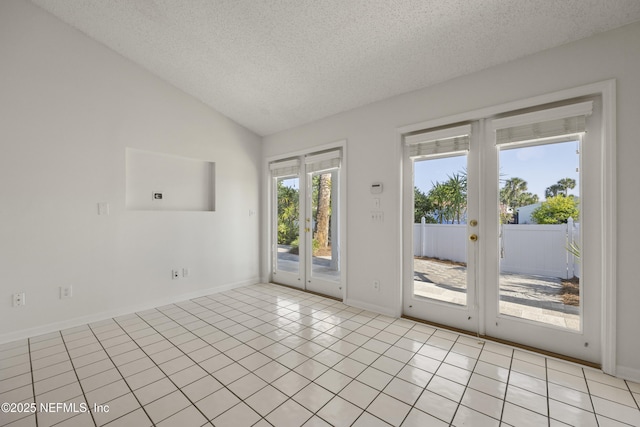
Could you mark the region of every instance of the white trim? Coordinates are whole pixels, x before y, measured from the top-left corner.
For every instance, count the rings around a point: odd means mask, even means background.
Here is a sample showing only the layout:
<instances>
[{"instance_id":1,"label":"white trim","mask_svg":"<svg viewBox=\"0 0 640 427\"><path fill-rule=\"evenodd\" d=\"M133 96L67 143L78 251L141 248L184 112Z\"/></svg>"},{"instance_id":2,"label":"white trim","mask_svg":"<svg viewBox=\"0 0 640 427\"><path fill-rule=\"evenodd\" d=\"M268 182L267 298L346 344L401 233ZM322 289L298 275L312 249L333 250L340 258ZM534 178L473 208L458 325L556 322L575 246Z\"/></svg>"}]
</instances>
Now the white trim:
<instances>
[{"instance_id":1,"label":"white trim","mask_svg":"<svg viewBox=\"0 0 640 427\"><path fill-rule=\"evenodd\" d=\"M262 201L264 209L263 230L262 234L263 238L262 270L262 282L271 282L273 267L272 256L273 234L271 228L271 224L273 216L273 203L272 179L269 169L269 163L284 159L290 159L294 157L302 157L314 153L330 150L340 150L341 155L339 201L340 205L339 213L340 235L341 283L343 301L346 300L348 259L347 242L347 228L346 230L348 208L347 203L347 139L342 139L330 143L276 155L264 158L263 171L264 183Z\"/></svg>"},{"instance_id":2,"label":"white trim","mask_svg":"<svg viewBox=\"0 0 640 427\"><path fill-rule=\"evenodd\" d=\"M617 377L635 382L640 383L640 369L637 369L624 366L617 365L616 368Z\"/></svg>"},{"instance_id":3,"label":"white trim","mask_svg":"<svg viewBox=\"0 0 640 427\"><path fill-rule=\"evenodd\" d=\"M593 106L593 101L579 103L522 114L501 118L491 120L491 131L512 127L527 125L554 120L580 116L587 116L592 114Z\"/></svg>"},{"instance_id":4,"label":"white trim","mask_svg":"<svg viewBox=\"0 0 640 427\"><path fill-rule=\"evenodd\" d=\"M394 310L389 308L385 306L381 306L374 304L372 304L358 300L347 298L342 302L346 305L361 309L395 318L400 318Z\"/></svg>"},{"instance_id":5,"label":"white trim","mask_svg":"<svg viewBox=\"0 0 640 427\"><path fill-rule=\"evenodd\" d=\"M307 154L319 152L339 148L343 148L343 157L346 151L347 139L341 139L333 142L317 146L314 146L303 149L285 153L281 154L273 155L265 158L265 164L269 164L270 162L274 162L283 159L290 159L296 157L304 156Z\"/></svg>"},{"instance_id":6,"label":"white trim","mask_svg":"<svg viewBox=\"0 0 640 427\"><path fill-rule=\"evenodd\" d=\"M601 353L602 370L607 374L616 375L616 369L621 369L622 374L630 373L625 368L616 366L616 289L616 185L616 79L611 79L594 83L492 106L458 114L406 125L396 129L400 146L403 142L403 135L422 130L462 122L479 120L521 109L592 95L600 95L602 99L602 139L602 162L606 172L603 178L602 190L604 201L602 208L602 274ZM406 237L400 232L402 241L400 245L402 272L399 276L402 284L404 279L403 253L413 248L407 248ZM401 219L406 217L405 200L408 196L401 192L403 195ZM394 312L402 313L402 297L396 303Z\"/></svg>"},{"instance_id":7,"label":"white trim","mask_svg":"<svg viewBox=\"0 0 640 427\"><path fill-rule=\"evenodd\" d=\"M341 154L340 150L331 150L333 151L324 152L317 154L309 154L305 155L305 164L312 164L317 162L321 162L326 160L341 159Z\"/></svg>"},{"instance_id":8,"label":"white trim","mask_svg":"<svg viewBox=\"0 0 640 427\"><path fill-rule=\"evenodd\" d=\"M479 109L450 116L443 117L403 126L397 129L401 135L425 129L443 126L453 123L472 121L486 118L516 110L532 107L589 95L598 94L605 94L609 89L612 84L615 91L615 80L612 79L564 90L559 91L524 99ZM613 100L615 103L615 94Z\"/></svg>"},{"instance_id":9,"label":"white trim","mask_svg":"<svg viewBox=\"0 0 640 427\"><path fill-rule=\"evenodd\" d=\"M459 126L433 131L430 131L409 135L404 138L407 145L411 145L444 139L467 136L471 134L471 124Z\"/></svg>"},{"instance_id":10,"label":"white trim","mask_svg":"<svg viewBox=\"0 0 640 427\"><path fill-rule=\"evenodd\" d=\"M273 170L286 168L299 167L300 163L299 159L290 159L292 160L287 160L272 162L269 165L269 169L273 171Z\"/></svg>"},{"instance_id":11,"label":"white trim","mask_svg":"<svg viewBox=\"0 0 640 427\"><path fill-rule=\"evenodd\" d=\"M603 189L602 219L604 225L602 230L603 258L602 281L605 285L602 290L602 315L601 344L603 353L602 358L602 368L605 373L616 376L616 312L617 302L616 239L617 226L616 215L617 198L616 167L616 81L612 79L601 83L602 111L601 135L603 151L602 160L605 172L607 172L603 178Z\"/></svg>"},{"instance_id":12,"label":"white trim","mask_svg":"<svg viewBox=\"0 0 640 427\"><path fill-rule=\"evenodd\" d=\"M152 301L97 313L48 324L41 326L14 331L0 335L0 344L33 337L100 321L147 310L156 308L209 295L214 294L249 285L260 283L259 278L253 278L248 280L239 282L231 283L216 287L163 298Z\"/></svg>"}]
</instances>

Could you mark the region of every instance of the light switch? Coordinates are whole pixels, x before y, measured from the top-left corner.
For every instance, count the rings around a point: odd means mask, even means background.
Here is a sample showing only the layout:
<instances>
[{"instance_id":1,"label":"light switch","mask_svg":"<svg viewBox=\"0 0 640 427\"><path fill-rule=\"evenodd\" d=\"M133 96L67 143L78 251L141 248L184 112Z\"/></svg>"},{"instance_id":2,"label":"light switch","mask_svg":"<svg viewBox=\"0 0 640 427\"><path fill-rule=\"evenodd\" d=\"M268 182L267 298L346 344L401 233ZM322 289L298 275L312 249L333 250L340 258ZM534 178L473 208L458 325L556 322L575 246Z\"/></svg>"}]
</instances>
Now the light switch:
<instances>
[{"instance_id":1,"label":"light switch","mask_svg":"<svg viewBox=\"0 0 640 427\"><path fill-rule=\"evenodd\" d=\"M100 202L99 204L98 202L98 215L109 215L109 203L104 202Z\"/></svg>"}]
</instances>

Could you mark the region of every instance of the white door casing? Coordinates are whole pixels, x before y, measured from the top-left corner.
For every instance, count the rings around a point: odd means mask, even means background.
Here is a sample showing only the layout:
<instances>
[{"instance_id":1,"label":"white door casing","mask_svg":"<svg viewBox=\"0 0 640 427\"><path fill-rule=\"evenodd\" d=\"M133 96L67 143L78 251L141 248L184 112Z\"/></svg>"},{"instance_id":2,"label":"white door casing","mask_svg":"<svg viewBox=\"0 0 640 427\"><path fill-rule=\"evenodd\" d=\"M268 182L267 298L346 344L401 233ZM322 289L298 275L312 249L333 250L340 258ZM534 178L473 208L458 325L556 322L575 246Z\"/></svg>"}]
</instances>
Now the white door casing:
<instances>
[{"instance_id":1,"label":"white door casing","mask_svg":"<svg viewBox=\"0 0 640 427\"><path fill-rule=\"evenodd\" d=\"M601 364L605 372L615 375L615 120L615 81L607 81L568 90L405 127L398 130L400 140L404 143L404 136L426 129L440 128L452 123L478 121L482 142L477 161L479 166L478 183L479 224L477 228L479 237L478 265L477 275L480 283L477 289L478 312L477 327L470 320L464 329L537 347ZM583 194L586 229L585 243L588 247L583 255L587 265L584 272L586 292L584 296L586 316L579 333L563 331L529 322L511 319L498 313L497 281L499 272L496 260L498 241L497 237L496 204L498 188L495 184L498 175L497 152L493 124L488 119L513 111L574 99L577 104L587 97L597 100L595 110L589 118L587 133L582 143L584 187ZM407 310L411 295L407 290L413 280L412 256L413 190L412 162L405 154L403 170L403 284L402 313L415 316ZM460 328L458 320L436 317L437 322ZM429 304L429 317L438 312L437 304ZM470 159L474 156L472 147Z\"/></svg>"}]
</instances>

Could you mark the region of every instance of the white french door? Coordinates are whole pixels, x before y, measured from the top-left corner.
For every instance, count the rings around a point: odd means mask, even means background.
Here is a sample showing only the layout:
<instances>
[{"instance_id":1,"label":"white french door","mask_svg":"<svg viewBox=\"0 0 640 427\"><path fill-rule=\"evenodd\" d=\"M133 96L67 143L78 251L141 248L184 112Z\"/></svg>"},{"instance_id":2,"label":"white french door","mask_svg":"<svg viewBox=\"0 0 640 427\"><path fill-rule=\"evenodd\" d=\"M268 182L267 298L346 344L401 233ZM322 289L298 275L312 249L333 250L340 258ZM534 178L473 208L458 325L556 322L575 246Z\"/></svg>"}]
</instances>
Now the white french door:
<instances>
[{"instance_id":1,"label":"white french door","mask_svg":"<svg viewBox=\"0 0 640 427\"><path fill-rule=\"evenodd\" d=\"M270 166L272 178L272 193L271 238L273 243L271 252L272 282L288 285L337 298L343 299L342 285L340 232L340 180L341 150L330 150L325 152L308 154L284 161L272 162Z\"/></svg>"},{"instance_id":2,"label":"white french door","mask_svg":"<svg viewBox=\"0 0 640 427\"><path fill-rule=\"evenodd\" d=\"M405 252L414 256L404 256L405 284L403 288L404 314L465 330L475 330L478 324L477 258L478 250L477 241L472 240L478 233L478 156L477 139L479 122L415 134L405 138L407 157L404 170L405 196L412 208L405 210Z\"/></svg>"},{"instance_id":3,"label":"white french door","mask_svg":"<svg viewBox=\"0 0 640 427\"><path fill-rule=\"evenodd\" d=\"M599 103L597 99L520 114L506 114L502 117L478 120L464 125L412 133L404 136L404 254L403 311L406 315L596 363L601 363L601 320L602 236L603 222L601 208L603 201Z\"/></svg>"}]
</instances>

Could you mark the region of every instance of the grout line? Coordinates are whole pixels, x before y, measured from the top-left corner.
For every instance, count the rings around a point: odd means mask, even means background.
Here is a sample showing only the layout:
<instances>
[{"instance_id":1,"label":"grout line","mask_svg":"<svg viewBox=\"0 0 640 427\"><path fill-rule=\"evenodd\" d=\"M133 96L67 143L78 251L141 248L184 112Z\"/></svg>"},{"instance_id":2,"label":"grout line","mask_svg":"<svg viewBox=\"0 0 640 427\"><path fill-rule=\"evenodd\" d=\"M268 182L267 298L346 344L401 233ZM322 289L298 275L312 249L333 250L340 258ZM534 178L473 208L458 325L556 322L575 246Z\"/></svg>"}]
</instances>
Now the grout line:
<instances>
[{"instance_id":1,"label":"grout line","mask_svg":"<svg viewBox=\"0 0 640 427\"><path fill-rule=\"evenodd\" d=\"M129 384L126 380L119 368L113 361L111 356L98 337L95 331L91 325L87 324L88 327L106 355L110 362L111 362L123 381L129 389L132 395L136 400L149 419L153 423L146 410L137 397ZM109 421L109 423L126 416L139 408L133 410L113 419ZM116 380L106 385L112 384L120 380ZM126 395L126 394L123 395L113 399L116 399ZM109 319L113 320L116 325L117 325L114 319ZM86 393L85 398L86 400Z\"/></svg>"},{"instance_id":2,"label":"grout line","mask_svg":"<svg viewBox=\"0 0 640 427\"><path fill-rule=\"evenodd\" d=\"M29 360L31 377L31 381L33 396L33 401L37 404L35 386L34 373L32 361L31 356L31 339L27 339L27 348L29 356ZM36 411L35 415L35 419L36 427L38 427L39 423L39 411Z\"/></svg>"},{"instance_id":3,"label":"grout line","mask_svg":"<svg viewBox=\"0 0 640 427\"><path fill-rule=\"evenodd\" d=\"M60 337L67 353L67 355L69 358L69 362L71 363L72 369L76 378L78 384L81 390L83 398L88 405L88 401L85 395L84 388L81 383L74 365L73 360L70 354L66 343L63 335L61 330L60 333ZM94 417L93 411L89 410L94 425L98 425L97 424ZM79 414L69 418L70 419L75 417L79 415Z\"/></svg>"},{"instance_id":4,"label":"grout line","mask_svg":"<svg viewBox=\"0 0 640 427\"><path fill-rule=\"evenodd\" d=\"M547 367L548 363L548 359L544 357L545 366L544 364L545 372L545 378L546 392L547 396L546 397L547 411L548 423L548 427L551 427L551 423L550 404L549 381L548 369Z\"/></svg>"},{"instance_id":5,"label":"grout line","mask_svg":"<svg viewBox=\"0 0 640 427\"><path fill-rule=\"evenodd\" d=\"M631 395L632 398L636 404L637 407L640 411L640 403L639 399L636 398L633 391L631 389L627 380L624 380L625 386L626 384L627 389ZM595 409L594 412L595 414Z\"/></svg>"},{"instance_id":6,"label":"grout line","mask_svg":"<svg viewBox=\"0 0 640 427\"><path fill-rule=\"evenodd\" d=\"M339 394L345 388L354 381L358 380L356 378L352 378L346 375L341 373L339 371L335 371L350 378L352 380L339 390L338 393L333 393L331 390L327 390L335 396L331 399L316 411L312 414L319 417L322 419L323 418L316 414L320 411L333 400L336 396L340 397ZM377 341L383 342L385 344L389 345L389 348L393 347L397 341L399 341L405 335L399 336L398 335L398 339L392 344L387 343L387 342L376 339L375 336L372 336L362 335L368 338L363 344L356 346L358 348L364 348L365 344L373 339ZM367 365L366 364L364 365L368 367L367 368L371 367L373 369L379 370L373 366L372 366L384 353L385 352L382 353L378 353L378 357L375 358L371 363ZM396 321L388 323L387 322L383 322L387 324L386 325L384 329L380 329L376 327L372 326L368 327L374 328L380 332L383 331L395 322ZM393 375L386 373L388 372L380 371L381 372L387 375L389 375L393 378L384 386L386 387L393 379L398 378L397 375ZM374 320L380 316L376 316L371 318L370 319L367 323L360 325L362 326L367 325L373 320ZM357 330L350 330L350 332L342 338L339 338L338 341L342 340L347 336L354 332L357 332ZM326 330L328 331L323 332L316 329L315 330L320 332L322 333L326 333L330 330L336 327L339 327L340 324L338 324L333 326L333 328ZM376 390L378 391L378 393L374 399L370 403L367 407L381 394L384 392L380 390ZM310 380L310 383L313 383L323 388L325 388L323 386L315 382L315 378L314 380ZM321 375L316 378L316 379L323 375L329 370L333 369L333 367L328 367L328 370L326 371ZM300 325L313 329L313 324L309 326L303 324ZM413 329L413 325L410 329L409 327L405 333L405 334L409 331ZM385 394L391 398L398 400L396 398L385 393ZM409 364L408 363L408 362L405 362L402 369ZM286 400L291 400L291 399L295 401L295 400L293 396ZM358 418L365 412L366 412L366 408L365 408ZM438 329L434 329L434 331L429 337L433 336L433 334ZM350 319L351 318L358 314L353 314L355 315L348 318L345 321ZM307 359L311 360L314 360L313 356ZM379 419L380 418L370 413L369 414L371 415ZM270 413L276 410L277 408L276 406ZM343 355L343 359L347 358L348 356ZM314 322L314 324L317 323L323 320L318 320L318 322ZM289 370L293 371L297 366L292 369ZM389 358L395 361L397 359ZM329 347L325 347L325 349L329 349ZM417 352L413 352L414 356ZM309 385L306 385L303 389L307 387ZM290 350L295 352L295 349ZM349 354L351 354L357 350L354 350L354 351ZM440 364L444 363L442 360ZM359 408L360 409L357 405L353 405ZM286 403L286 401L282 403L282 404ZM292 321L298 323L300 322ZM307 340L311 342L313 341L309 340ZM323 363L321 362L317 361L319 362L317 363ZM307 409L308 410L309 409L305 407L305 409ZM396 335L398 334L394 334L392 335ZM386 352L388 349L384 351ZM413 409L413 405L411 405L412 407ZM342 353L338 353L341 354L342 356ZM306 360L305 362L302 363L306 363ZM397 361L400 363L402 362ZM361 381L357 381L360 382L361 384ZM280 404L278 407L281 406ZM354 360L356 359L351 359Z\"/></svg>"},{"instance_id":7,"label":"grout line","mask_svg":"<svg viewBox=\"0 0 640 427\"><path fill-rule=\"evenodd\" d=\"M208 376L217 380L214 374L220 370L236 364L249 371L226 385L220 382L221 388L215 392L225 389L240 401L216 416L221 416L241 403L247 404L248 399L268 386L272 386L281 376L271 381L263 381L267 384L254 391L244 399L234 393L228 386L255 372L270 363L275 362L287 369L286 373L293 372L301 365L311 360L322 365L326 370L312 380L302 375L309 383L289 396L285 393L286 399L263 416L252 408L261 419L267 422L266 417L291 400L299 404L293 396L313 384L331 392L330 399L315 412L301 404L311 415L309 419L315 417L322 418L317 414L338 396L362 411L354 421L360 419L378 397L383 393L388 397L408 405L409 409L401 422L405 421L416 405L444 364L470 372L466 384L456 383L464 387L460 400L456 402L441 394L442 397L456 403L456 407L448 424L452 423L462 404L462 400L469 387L470 381L474 374L485 376L476 372L482 353L486 351L493 354L483 342L478 348L461 342L461 338L467 335L456 333L454 340L436 335L441 328L430 326L431 332L424 332L415 327L422 323L411 321L409 327L401 324L402 318L397 319L350 307L340 301L330 301L326 298L294 289L283 292L275 290L274 285L260 284L249 287L235 289L219 294L202 296L194 299L167 305L98 322L93 326L87 323L86 328L73 332L70 336L79 335L67 341L62 331L58 331L65 351L86 401L87 398L70 352L94 344L88 343L69 350L68 344L91 337L97 340L100 349L76 357L81 358L102 350L120 376L113 383L122 379L149 419L153 421L122 373L120 368L146 357L152 362L152 367L128 376L132 376L157 367L165 376L142 387L153 384L166 378L208 421L209 419L184 392L184 388ZM355 381L365 384L357 378L369 367L392 377L376 393L374 397L364 409L338 394ZM185 356L194 364L171 374L172 376L196 366L205 371L206 375L180 387L174 381L160 365ZM427 344L447 352L441 360L422 355L439 363L433 373L409 364ZM420 393L411 405L385 392L386 387L396 379L404 381L409 385L421 388ZM317 380L330 371L334 371L348 378L348 382L335 393L319 384ZM376 357L368 364L350 357L357 350L366 348L367 343L372 343L373 339L388 347L383 351L375 350ZM398 376L406 366L423 371L431 376L424 386L419 386ZM336 365L348 359L362 364L366 367L355 378L334 369ZM199 365L219 355L230 357L232 363L210 373ZM514 347L509 345L510 351L509 365L499 420L501 423L504 414L515 355ZM403 366L393 375L373 366L383 355ZM253 331L257 336L235 343L223 351L214 345L246 331ZM239 362L256 354L264 355L270 361L256 368L247 369ZM452 353L475 361L471 369L463 368L445 361ZM328 349L342 356L340 361L331 365L316 359L317 355ZM551 426L549 384L549 369L548 358L544 357L547 412L547 424ZM277 359L292 353L305 357L305 361L290 368ZM113 359L139 349L144 356L128 361L120 367L115 364ZM110 349L132 342L136 348L124 352L112 357L105 346L105 342L115 343L108 348ZM190 355L204 348L211 348L218 353L197 363ZM412 354L405 363L384 353L394 348L404 350ZM171 349L177 349L180 354L158 364L152 356ZM454 350L456 344L469 345L479 350L478 357L472 357ZM33 363L31 351L31 339L27 340L33 398L36 399ZM434 336L453 342L448 350L428 343ZM347 343L355 347L346 355L330 348L337 343ZM397 344L403 337L420 344L417 350L409 350ZM246 343L259 338L268 338L271 342L258 350ZM309 344L316 344L321 350L309 356L310 352L302 353L296 349ZM586 384L594 416L598 422L592 396L586 376L585 369L581 369L582 377ZM287 351L267 354L262 352L274 344L284 345ZM240 357L241 353L231 357L226 355L236 349L240 350L241 345L251 349L251 353ZM344 339L355 333L367 339L360 344L355 344ZM152 353L148 352L147 348L158 343L168 343L169 347ZM294 336L302 342L293 348L280 342ZM183 347L197 340L202 341L205 345L194 350L184 350ZM46 346L33 351L39 351L53 347L58 344L47 345L46 341L58 338L54 337L36 342ZM393 344L383 340L392 340L384 336L376 338L383 330L391 335L396 338ZM207 341L203 338L220 332L224 336L212 342ZM406 337L412 330L428 336L415 339ZM640 410L640 403L631 390L628 382L624 382L636 405ZM329 343L317 343L316 339L325 335L332 338ZM209 327L215 329L199 336L198 331ZM273 336L274 331L287 332L285 337ZM400 336L397 329L392 332L388 330L392 325L402 328ZM371 328L366 334L357 332L364 326ZM138 408L111 420L111 422L135 412ZM188 408L179 410L163 419L162 422ZM149 403L147 405L172 394L175 390ZM102 359L82 366L88 366L106 360ZM245 329L241 332L226 332L236 330L240 327ZM159 340L152 342L154 334L158 334ZM254 329L262 326L266 327L259 332ZM57 365L65 361L46 366L41 369ZM90 336L83 336L85 330L90 332ZM125 337L129 339L125 342L118 342ZM93 412L91 412L92 420L96 424ZM340 326L349 322L349 327ZM212 392L198 401L212 395ZM369 416L380 418L368 412ZM36 413L36 427L39 421ZM132 335L142 335L136 339ZM143 346L139 341L148 343ZM477 392L493 396L482 391ZM100 373L93 373L89 378ZM146 334L147 329L152 333ZM262 332L271 328L268 332Z\"/></svg>"},{"instance_id":8,"label":"grout line","mask_svg":"<svg viewBox=\"0 0 640 427\"><path fill-rule=\"evenodd\" d=\"M309 326L303 324L299 322L291 320L291 321L286 325L288 325L293 323L297 323L303 328L300 330L296 332L301 332L302 330L309 329L314 329L314 330L319 332L319 335L316 336L318 336L327 332L323 332L313 328L312 325L319 322L322 321L327 318L337 313L334 313L329 315L323 319L320 319L315 322L311 325ZM279 405L272 409L269 413L265 414L266 415L261 417L266 419L267 416L278 408L286 403L287 401L292 400L297 403L298 403L294 398L293 400L293 396L288 397L290 396L287 395L287 400L286 400ZM313 355L312 357L308 357L307 355L295 351L295 348L301 347L299 346L292 348L285 346L290 350L280 356L278 356L278 358L293 351L305 357L309 360L313 360ZM294 336L294 335L306 341L303 345L309 342L313 342L312 339L307 339L303 337L302 337L296 333L290 333L289 332L290 336ZM306 361L297 365L292 368L287 367L289 366L282 365L286 368L287 368L289 372L295 372L295 369L303 363L306 363ZM247 312L243 312L243 313L263 322L263 324L270 324L270 322L265 321L257 317L249 315ZM311 382L301 389L297 391L294 395L298 393L300 391L305 388L311 383L313 383L323 388L325 388L316 383L312 380L309 381ZM208 310L212 311L212 310L205 306L204 306L198 302L194 301L196 304L200 305ZM317 412L321 410L326 404L321 407L318 411L312 412L312 417L317 414ZM251 396L263 389L261 388L246 398L252 397ZM236 322L232 318L226 316L222 316L227 319ZM277 363L281 363L269 356L266 357L268 357ZM236 298L230 297L230 299L234 299L239 302L243 302ZM273 340L275 344L284 339L286 339L286 337L278 341L274 340ZM334 326L326 331L328 331L338 326L339 324L337 325L332 325ZM302 301L308 300L313 298L311 297L307 298L302 299ZM329 390L327 390L335 396L333 397L337 396L337 393L334 393ZM245 294L241 293L243 292L237 292L246 296L250 297L252 296ZM246 305L254 306L253 304L247 303L243 303ZM327 306L324 308L334 306L336 304L332 304L332 305ZM264 355L260 350L256 350L256 352L258 352ZM328 347L324 347L323 345L317 344L325 348L326 349L328 349ZM306 315L303 317L311 317L310 315ZM357 314L352 314L354 315L348 318L350 318L355 316ZM259 335L267 337L265 336L267 335L262 334ZM310 410L309 409L303 406L306 410ZM246 345L246 343L245 343L244 343L238 345L242 345L242 344ZM328 367L328 369L332 369L332 367ZM277 308L277 303L273 303L276 304L276 310ZM267 311L263 308L262 309L263 311ZM238 363L238 360L233 362ZM309 379L304 376L302 376L306 379ZM341 310L338 312L344 311L346 310ZM348 356L344 356L343 359L347 357ZM272 382L267 385L271 385L273 381ZM272 314L274 313L272 312L268 312ZM279 317L284 317L280 315ZM283 374L283 377L285 375L287 374ZM290 320L290 319L287 318L287 320ZM235 323L238 324L242 324L240 323ZM241 400L244 402L244 399ZM315 311L319 311L321 310L317 310ZM350 331L350 333L352 332L354 331ZM318 363L322 363L320 362L318 361ZM318 353L315 354L319 354L319 351ZM322 364L325 366L327 365ZM278 390L281 392L283 391ZM331 401L332 399L328 400ZM229 307L229 305L226 306ZM289 304L292 305L294 304ZM287 307L282 307L285 308ZM342 339L337 339L340 340ZM233 348L229 349L230 350Z\"/></svg>"},{"instance_id":9,"label":"grout line","mask_svg":"<svg viewBox=\"0 0 640 427\"><path fill-rule=\"evenodd\" d=\"M507 394L510 382L513 364L513 360L514 350L513 348L511 351L511 356L510 363L508 371L507 378L505 385L505 389L503 399L502 397L503 403L502 408L500 416L500 423L503 423L504 411L506 406L507 400Z\"/></svg>"},{"instance_id":10,"label":"grout line","mask_svg":"<svg viewBox=\"0 0 640 427\"><path fill-rule=\"evenodd\" d=\"M599 426L599 422L595 408L594 402L593 401L593 397L591 393L588 379L585 372L584 368L581 368L582 373L585 384L587 389L587 393L589 397L589 400L591 404L592 412L596 421L596 426ZM551 418L550 413L549 414L549 418Z\"/></svg>"},{"instance_id":11,"label":"grout line","mask_svg":"<svg viewBox=\"0 0 640 427\"><path fill-rule=\"evenodd\" d=\"M205 419L209 422L209 417L200 410L195 404L197 402L193 402L190 397L186 395L182 389L182 387L178 387L175 383L165 371L158 365L144 349L143 347L139 346L139 345L136 341L136 343L139 347L147 356L153 362L155 366L163 372L168 380L172 382L174 386L176 386L177 390L181 392L186 399L201 413ZM182 352L184 356L188 357L194 364L202 369L206 372L208 376L210 376L215 379L211 372L210 374L208 371L201 367L199 363L197 362L183 350L176 345L171 342L169 338L168 338L154 327L154 326L149 323L143 318L139 316L140 319L146 323L165 339L173 345L173 348L175 348ZM235 396L242 402L244 402L244 399L242 399L230 390L229 390L227 386L221 382L222 388L228 389L227 390ZM220 414L217 415L219 416L236 406L237 405L233 405L233 406L229 408ZM183 408L177 412L164 419L166 419L180 412L187 408ZM176 359L182 356L177 356L177 357L164 362L163 363ZM163 314L165 316L170 319L170 317L158 310L158 312ZM203 399L210 395L219 391L220 389L204 397L203 398ZM205 377L202 377L192 382L198 381ZM234 382L241 378L249 374L247 374L235 380L234 381ZM214 345L208 343L212 348L213 346ZM181 370L174 373L180 372L183 370ZM174 322L176 321L172 320L170 321ZM238 363L235 360L234 363ZM187 369L191 367L188 367L184 369ZM223 369L227 366L224 367L220 369ZM201 398L198 402L202 400ZM170 323L168 322L163 322L166 323ZM209 359L205 359L205 360L209 360L210 358ZM207 322L205 321L205 323L209 323ZM215 380L219 382L217 379ZM194 340L196 339L195 337ZM163 351L165 350L160 350ZM211 356L214 357L216 356ZM231 365L226 365L229 366ZM162 396L165 397L167 396Z\"/></svg>"}]
</instances>

